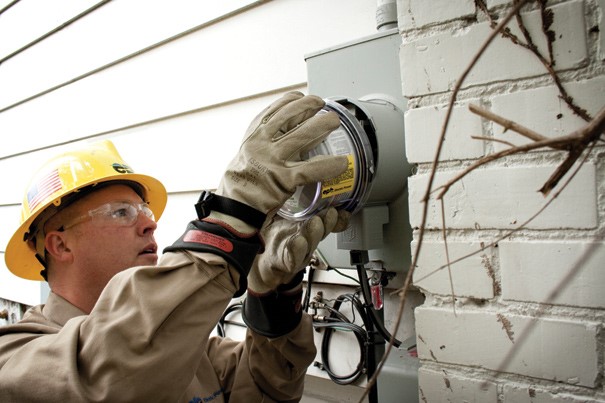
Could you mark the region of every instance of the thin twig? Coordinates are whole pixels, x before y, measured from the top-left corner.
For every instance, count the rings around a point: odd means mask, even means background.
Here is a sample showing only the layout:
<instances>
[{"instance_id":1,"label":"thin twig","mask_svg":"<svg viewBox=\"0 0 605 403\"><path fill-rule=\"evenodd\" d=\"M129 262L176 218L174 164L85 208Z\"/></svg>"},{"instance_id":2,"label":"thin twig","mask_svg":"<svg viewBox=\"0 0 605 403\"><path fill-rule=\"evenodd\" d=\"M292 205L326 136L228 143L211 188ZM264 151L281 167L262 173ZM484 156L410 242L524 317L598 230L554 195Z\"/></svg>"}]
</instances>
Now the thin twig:
<instances>
[{"instance_id":1,"label":"thin twig","mask_svg":"<svg viewBox=\"0 0 605 403\"><path fill-rule=\"evenodd\" d=\"M446 257L446 261L449 262L447 266L450 284L451 290L452 300L452 304L453 312L454 316L457 316L455 303L456 297L454 290L452 273L450 261L449 250L447 239L446 225L445 220L445 203L443 199L442 199L440 204L441 206L442 230Z\"/></svg>"},{"instance_id":2,"label":"thin twig","mask_svg":"<svg viewBox=\"0 0 605 403\"><path fill-rule=\"evenodd\" d=\"M542 140L518 146L488 155L476 161L447 182L447 183L434 190L442 189L437 196L438 200L442 198L452 185L477 168L488 163L507 156L542 148L566 149L569 150L569 155L566 159L555 171L539 191L546 196L551 191L584 151L589 144L597 143L595 142L605 130L605 108L604 106L593 120L583 127L567 135L554 138L548 139L541 135L536 133L537 138L542 138ZM489 119L503 119L496 115L483 110L475 106L469 105L469 108L473 107L472 111L480 114ZM520 125L516 125L516 130L524 131L524 127Z\"/></svg>"},{"instance_id":3,"label":"thin twig","mask_svg":"<svg viewBox=\"0 0 605 403\"><path fill-rule=\"evenodd\" d=\"M551 176L540 190L540 192L546 195L554 188L588 146L596 144L596 143L605 130L605 106L598 113L596 117L591 121L582 129L578 132L582 139L576 143L572 144L568 157L566 159Z\"/></svg>"},{"instance_id":4,"label":"thin twig","mask_svg":"<svg viewBox=\"0 0 605 403\"><path fill-rule=\"evenodd\" d=\"M436 199L441 199L446 194L450 187L460 180L475 169L481 166L506 156L512 155L537 149L554 146L562 144L566 144L571 140L578 140L579 136L571 134L573 135L563 136L558 138L545 140L518 146L513 148L504 150L493 154L490 154L478 160L459 173L445 184L434 190L436 191L441 189Z\"/></svg>"},{"instance_id":5,"label":"thin twig","mask_svg":"<svg viewBox=\"0 0 605 403\"><path fill-rule=\"evenodd\" d=\"M492 137L482 136L471 136L472 139L488 141L492 142L496 142L504 144L511 147L515 147L515 145L514 144L507 141L501 139L497 139Z\"/></svg>"},{"instance_id":6,"label":"thin twig","mask_svg":"<svg viewBox=\"0 0 605 403\"><path fill-rule=\"evenodd\" d=\"M511 120L502 117L490 111L473 104L469 104L468 108L471 112L483 117L500 125L506 130L511 130L519 134L532 140L537 141L547 140L549 138L542 135ZM558 149L566 149L562 147Z\"/></svg>"},{"instance_id":7,"label":"thin twig","mask_svg":"<svg viewBox=\"0 0 605 403\"><path fill-rule=\"evenodd\" d=\"M547 39L547 43L549 58L550 65L554 66L556 62L554 56L553 47L553 43L555 40L555 32L550 29L554 21L554 14L552 10L546 8L546 0L539 0L542 23L542 31L544 35Z\"/></svg>"}]
</instances>

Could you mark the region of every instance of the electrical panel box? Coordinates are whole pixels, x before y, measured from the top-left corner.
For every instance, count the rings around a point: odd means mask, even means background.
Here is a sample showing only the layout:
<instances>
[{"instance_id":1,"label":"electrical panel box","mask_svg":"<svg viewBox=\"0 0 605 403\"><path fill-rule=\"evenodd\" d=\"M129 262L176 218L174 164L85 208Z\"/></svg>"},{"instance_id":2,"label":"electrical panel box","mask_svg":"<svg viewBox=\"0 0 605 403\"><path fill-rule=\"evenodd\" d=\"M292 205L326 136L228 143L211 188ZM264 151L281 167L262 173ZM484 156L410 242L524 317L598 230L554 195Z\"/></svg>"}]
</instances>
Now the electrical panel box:
<instances>
[{"instance_id":1,"label":"electrical panel box","mask_svg":"<svg viewBox=\"0 0 605 403\"><path fill-rule=\"evenodd\" d=\"M359 114L372 125L374 138L373 150L376 162L373 171L371 194L363 208L352 216L350 227L344 232L330 235L320 244L316 253L321 265L342 269L356 268L350 263L350 250L367 250L370 261L369 266L400 273L408 270L410 263L410 243L412 239L412 231L409 225L407 180L412 168L406 161L403 116L407 103L402 93L399 58L400 37L397 29L391 29L351 42L306 55L309 93L347 104L349 109L355 109L354 114ZM393 111L397 112L398 117L393 117Z\"/></svg>"}]
</instances>

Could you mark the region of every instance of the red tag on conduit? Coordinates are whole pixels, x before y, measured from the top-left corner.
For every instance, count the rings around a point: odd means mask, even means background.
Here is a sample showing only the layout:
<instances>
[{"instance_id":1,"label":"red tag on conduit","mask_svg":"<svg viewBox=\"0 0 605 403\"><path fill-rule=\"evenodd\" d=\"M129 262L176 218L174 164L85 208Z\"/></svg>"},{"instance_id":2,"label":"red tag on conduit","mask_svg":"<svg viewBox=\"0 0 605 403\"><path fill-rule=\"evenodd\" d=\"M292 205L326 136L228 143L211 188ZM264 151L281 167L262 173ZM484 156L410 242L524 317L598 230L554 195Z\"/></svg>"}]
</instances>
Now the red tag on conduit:
<instances>
[{"instance_id":1,"label":"red tag on conduit","mask_svg":"<svg viewBox=\"0 0 605 403\"><path fill-rule=\"evenodd\" d=\"M196 230L192 230L186 233L183 240L186 242L191 242L208 245L215 247L219 249L228 253L233 251L233 244L228 240L222 237L204 231Z\"/></svg>"},{"instance_id":2,"label":"red tag on conduit","mask_svg":"<svg viewBox=\"0 0 605 403\"><path fill-rule=\"evenodd\" d=\"M370 286L372 301L372 303L374 307L374 309L379 310L383 309L383 288L381 284L376 284Z\"/></svg>"}]
</instances>

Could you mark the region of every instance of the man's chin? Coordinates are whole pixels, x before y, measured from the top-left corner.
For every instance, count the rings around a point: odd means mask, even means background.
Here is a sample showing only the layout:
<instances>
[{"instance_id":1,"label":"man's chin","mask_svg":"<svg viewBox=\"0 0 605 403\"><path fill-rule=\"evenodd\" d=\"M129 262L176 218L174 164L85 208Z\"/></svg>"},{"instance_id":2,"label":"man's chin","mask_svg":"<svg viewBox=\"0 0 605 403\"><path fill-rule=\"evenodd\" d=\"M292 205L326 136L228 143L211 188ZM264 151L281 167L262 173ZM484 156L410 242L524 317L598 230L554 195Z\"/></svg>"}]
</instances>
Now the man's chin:
<instances>
[{"instance_id":1,"label":"man's chin","mask_svg":"<svg viewBox=\"0 0 605 403\"><path fill-rule=\"evenodd\" d=\"M137 265L142 266L155 266L157 263L158 259L158 255L154 253L148 253L146 254L142 254L138 256L137 261Z\"/></svg>"}]
</instances>

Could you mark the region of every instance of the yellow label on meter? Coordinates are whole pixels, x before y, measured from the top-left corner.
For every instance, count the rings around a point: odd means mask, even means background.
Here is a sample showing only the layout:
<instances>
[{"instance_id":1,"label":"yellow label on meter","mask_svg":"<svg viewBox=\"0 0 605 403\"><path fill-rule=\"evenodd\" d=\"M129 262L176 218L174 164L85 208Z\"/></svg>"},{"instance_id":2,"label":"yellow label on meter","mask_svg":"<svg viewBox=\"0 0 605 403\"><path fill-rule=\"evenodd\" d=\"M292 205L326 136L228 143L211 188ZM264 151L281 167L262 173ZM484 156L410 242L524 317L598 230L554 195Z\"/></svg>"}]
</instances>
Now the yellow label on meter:
<instances>
[{"instance_id":1,"label":"yellow label on meter","mask_svg":"<svg viewBox=\"0 0 605 403\"><path fill-rule=\"evenodd\" d=\"M348 163L347 170L336 178L326 180L322 182L322 188L321 197L326 198L353 191L355 180L355 167L353 154L347 155Z\"/></svg>"}]
</instances>

